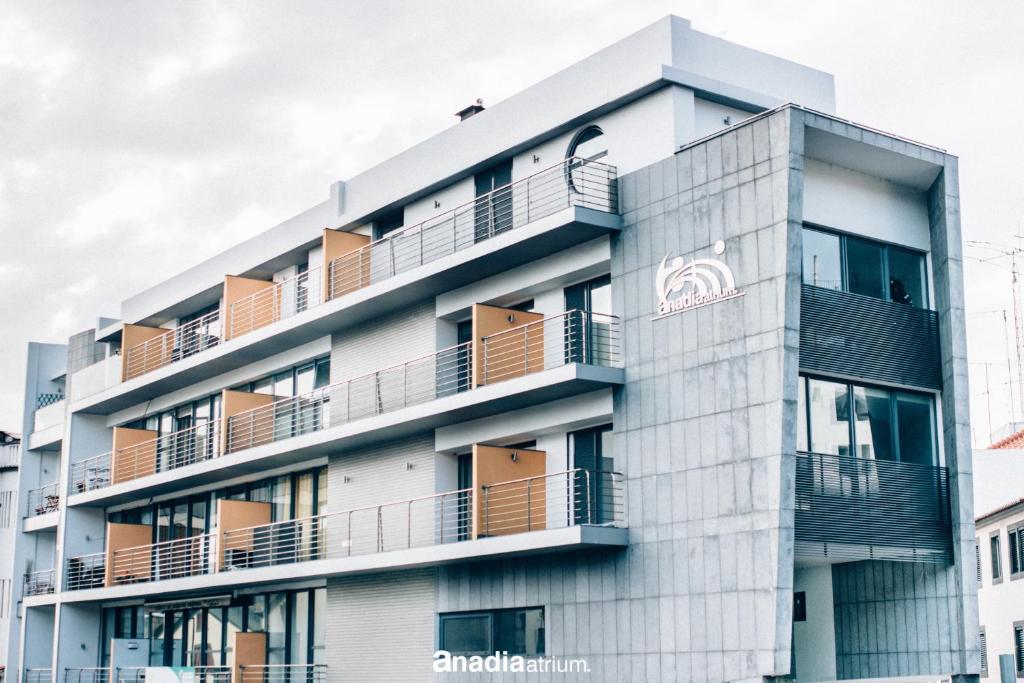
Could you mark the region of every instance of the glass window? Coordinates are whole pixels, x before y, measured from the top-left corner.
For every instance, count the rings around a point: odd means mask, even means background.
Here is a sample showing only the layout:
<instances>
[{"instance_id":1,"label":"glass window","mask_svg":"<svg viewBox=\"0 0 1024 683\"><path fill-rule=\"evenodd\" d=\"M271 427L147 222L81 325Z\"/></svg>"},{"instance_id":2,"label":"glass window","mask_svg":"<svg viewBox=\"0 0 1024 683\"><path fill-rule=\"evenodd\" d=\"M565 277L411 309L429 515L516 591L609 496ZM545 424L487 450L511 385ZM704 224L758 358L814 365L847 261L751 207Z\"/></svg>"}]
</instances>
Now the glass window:
<instances>
[{"instance_id":1,"label":"glass window","mask_svg":"<svg viewBox=\"0 0 1024 683\"><path fill-rule=\"evenodd\" d=\"M807 399L807 378L800 376L798 380L797 430L796 447L798 452L804 452L808 451Z\"/></svg>"},{"instance_id":2,"label":"glass window","mask_svg":"<svg viewBox=\"0 0 1024 683\"><path fill-rule=\"evenodd\" d=\"M330 384L330 359L323 359L316 362L316 371L315 384L314 388L321 388Z\"/></svg>"},{"instance_id":3,"label":"glass window","mask_svg":"<svg viewBox=\"0 0 1024 683\"><path fill-rule=\"evenodd\" d=\"M925 267L925 258L922 254L890 246L888 255L889 267L889 296L892 301L922 308L927 307L927 301Z\"/></svg>"},{"instance_id":4,"label":"glass window","mask_svg":"<svg viewBox=\"0 0 1024 683\"><path fill-rule=\"evenodd\" d=\"M304 591L294 593L293 608L290 631L290 664L307 664L310 645L309 634L310 608L309 593Z\"/></svg>"},{"instance_id":5,"label":"glass window","mask_svg":"<svg viewBox=\"0 0 1024 683\"><path fill-rule=\"evenodd\" d=\"M233 666L234 662L233 657L233 648L235 640L235 634L243 631L244 627L244 608L241 606L232 606L227 609L227 618L224 643L225 645L223 659L225 665Z\"/></svg>"},{"instance_id":6,"label":"glass window","mask_svg":"<svg viewBox=\"0 0 1024 683\"><path fill-rule=\"evenodd\" d=\"M1001 576L1001 557L1000 538L998 534L997 534L990 537L991 567L991 572L993 580L999 580Z\"/></svg>"},{"instance_id":7,"label":"glass window","mask_svg":"<svg viewBox=\"0 0 1024 683\"><path fill-rule=\"evenodd\" d=\"M518 610L505 610L495 613L495 626L494 649L502 652L507 651L510 655L541 656L545 653L544 616L542 607Z\"/></svg>"},{"instance_id":8,"label":"glass window","mask_svg":"<svg viewBox=\"0 0 1024 683\"><path fill-rule=\"evenodd\" d=\"M220 607L217 607L208 609L206 628L205 665L212 666L219 666L225 664L222 641L224 632L223 623L223 618L224 608Z\"/></svg>"},{"instance_id":9,"label":"glass window","mask_svg":"<svg viewBox=\"0 0 1024 683\"><path fill-rule=\"evenodd\" d=\"M1008 545L1010 560L1011 577L1023 571L1024 565L1021 561L1022 553L1022 545L1020 541L1017 529L1008 530Z\"/></svg>"},{"instance_id":10,"label":"glass window","mask_svg":"<svg viewBox=\"0 0 1024 683\"><path fill-rule=\"evenodd\" d=\"M326 659L326 615L327 611L326 588L319 588L314 590L314 663L321 664L325 663Z\"/></svg>"},{"instance_id":11,"label":"glass window","mask_svg":"<svg viewBox=\"0 0 1024 683\"><path fill-rule=\"evenodd\" d=\"M820 287L837 290L842 289L842 270L840 256L840 239L838 235L805 228L802 233L803 241L802 282Z\"/></svg>"},{"instance_id":12,"label":"glass window","mask_svg":"<svg viewBox=\"0 0 1024 683\"><path fill-rule=\"evenodd\" d=\"M896 406L898 429L899 453L901 461L935 466L934 425L932 398L924 395L905 393L897 393L896 398Z\"/></svg>"},{"instance_id":13,"label":"glass window","mask_svg":"<svg viewBox=\"0 0 1024 683\"><path fill-rule=\"evenodd\" d=\"M577 157L591 161L600 159L607 156L607 138L599 126L589 126L577 134L570 144L567 154L567 158Z\"/></svg>"},{"instance_id":14,"label":"glass window","mask_svg":"<svg viewBox=\"0 0 1024 683\"><path fill-rule=\"evenodd\" d=\"M440 623L440 648L453 654L468 655L486 655L493 654L493 649L491 645L491 615L487 613L474 613L472 614L458 614L442 615Z\"/></svg>"},{"instance_id":15,"label":"glass window","mask_svg":"<svg viewBox=\"0 0 1024 683\"><path fill-rule=\"evenodd\" d=\"M315 365L312 364L296 370L296 387L295 391L297 396L301 396L309 393L314 390L315 380Z\"/></svg>"},{"instance_id":16,"label":"glass window","mask_svg":"<svg viewBox=\"0 0 1024 683\"><path fill-rule=\"evenodd\" d=\"M267 622L267 638L268 664L286 664L286 614L287 594L283 593L272 593L268 595Z\"/></svg>"},{"instance_id":17,"label":"glass window","mask_svg":"<svg viewBox=\"0 0 1024 683\"><path fill-rule=\"evenodd\" d=\"M155 612L150 615L150 648L149 663L153 666L164 666L164 644L165 632L164 628L165 616L163 612Z\"/></svg>"},{"instance_id":18,"label":"glass window","mask_svg":"<svg viewBox=\"0 0 1024 683\"><path fill-rule=\"evenodd\" d=\"M895 460L890 392L882 389L852 386L854 404L855 430L854 434L858 457L885 460Z\"/></svg>"},{"instance_id":19,"label":"glass window","mask_svg":"<svg viewBox=\"0 0 1024 683\"><path fill-rule=\"evenodd\" d=\"M885 298L883 268L883 248L878 244L852 238L846 238L846 245L847 288L850 292L878 298Z\"/></svg>"},{"instance_id":20,"label":"glass window","mask_svg":"<svg viewBox=\"0 0 1024 683\"><path fill-rule=\"evenodd\" d=\"M809 413L811 450L816 453L842 455L846 456L851 455L849 425L848 386L844 384L817 379L809 379Z\"/></svg>"}]
</instances>

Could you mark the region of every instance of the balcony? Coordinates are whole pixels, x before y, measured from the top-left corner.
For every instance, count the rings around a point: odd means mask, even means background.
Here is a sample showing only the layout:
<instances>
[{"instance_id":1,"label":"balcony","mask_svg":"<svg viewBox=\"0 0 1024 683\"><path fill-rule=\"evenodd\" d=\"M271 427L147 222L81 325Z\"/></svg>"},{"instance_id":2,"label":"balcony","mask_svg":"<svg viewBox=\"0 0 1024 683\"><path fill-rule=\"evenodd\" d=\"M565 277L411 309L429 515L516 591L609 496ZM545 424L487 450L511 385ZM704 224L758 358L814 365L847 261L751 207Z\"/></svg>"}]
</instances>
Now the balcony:
<instances>
[{"instance_id":1,"label":"balcony","mask_svg":"<svg viewBox=\"0 0 1024 683\"><path fill-rule=\"evenodd\" d=\"M105 567L106 553L101 552L92 554L68 558L67 563L65 590L82 590L102 587L105 583Z\"/></svg>"},{"instance_id":2,"label":"balcony","mask_svg":"<svg viewBox=\"0 0 1024 683\"><path fill-rule=\"evenodd\" d=\"M472 202L373 242L353 233L325 230L324 239L325 267L280 284L230 276L225 284L225 321L215 311L207 321L194 321L189 329L168 330L126 325L122 344L125 349L124 383L80 400L75 410L107 414L314 340L427 298L621 229L615 167L572 159L485 195ZM230 286L244 279L249 290Z\"/></svg>"},{"instance_id":3,"label":"balcony","mask_svg":"<svg viewBox=\"0 0 1024 683\"><path fill-rule=\"evenodd\" d=\"M174 680L189 680L195 683L231 683L233 678L230 666L195 666L193 667L175 667L176 673ZM117 683L145 683L147 670L151 670L151 675L159 681L167 680L165 678L168 667L117 667L115 679ZM186 679L184 674L191 675ZM105 683L103 680L95 683ZM86 681L82 683L93 683Z\"/></svg>"},{"instance_id":4,"label":"balcony","mask_svg":"<svg viewBox=\"0 0 1024 683\"><path fill-rule=\"evenodd\" d=\"M28 490L26 496L26 507L25 518L31 518L57 512L59 508L60 499L58 482L55 482L39 488Z\"/></svg>"},{"instance_id":5,"label":"balcony","mask_svg":"<svg viewBox=\"0 0 1024 683\"><path fill-rule=\"evenodd\" d=\"M801 288L801 313L799 366L801 370L942 390L942 377L937 312L862 295L805 284Z\"/></svg>"},{"instance_id":6,"label":"balcony","mask_svg":"<svg viewBox=\"0 0 1024 683\"><path fill-rule=\"evenodd\" d=\"M53 671L49 668L26 668L24 671L24 683L54 683Z\"/></svg>"},{"instance_id":7,"label":"balcony","mask_svg":"<svg viewBox=\"0 0 1024 683\"><path fill-rule=\"evenodd\" d=\"M19 465L21 448L19 442L8 444L4 444L0 445L0 472L11 470L17 470Z\"/></svg>"},{"instance_id":8,"label":"balcony","mask_svg":"<svg viewBox=\"0 0 1024 683\"><path fill-rule=\"evenodd\" d=\"M87 667L85 668L66 668L64 671L64 683L110 683L110 669L105 667Z\"/></svg>"},{"instance_id":9,"label":"balcony","mask_svg":"<svg viewBox=\"0 0 1024 683\"><path fill-rule=\"evenodd\" d=\"M622 383L617 318L576 310L546 318L535 314L477 305L473 325L481 340L477 346L470 342L324 387L299 396L276 399L271 395L224 391L223 426L213 423L156 438L151 431L115 429L115 441L138 440L132 445L115 444L114 452L71 465L72 504L108 503L195 483L204 483L235 474L323 455L341 446L354 447L384 438L396 438L417 431L485 416Z\"/></svg>"},{"instance_id":10,"label":"balcony","mask_svg":"<svg viewBox=\"0 0 1024 683\"><path fill-rule=\"evenodd\" d=\"M62 440L63 434L66 401L62 393L50 393L37 396L37 406L33 416L33 430L29 437L29 448L35 450L51 449Z\"/></svg>"},{"instance_id":11,"label":"balcony","mask_svg":"<svg viewBox=\"0 0 1024 683\"><path fill-rule=\"evenodd\" d=\"M150 594L153 590L138 590L139 584L161 583L161 592L185 592L290 578L308 578L436 564L485 557L498 557L599 546L616 547L626 544L625 487L621 474L578 469L544 474L545 452L478 446L473 449L476 487L334 512L306 518L272 522L269 503L223 500L218 503L219 528L212 533L154 543L142 542L153 534L151 525L108 524L106 561L103 588L95 584L104 568L99 557L76 558L82 568L74 581L69 577L69 591L63 598L71 601ZM530 476L505 480L508 472L541 472Z\"/></svg>"},{"instance_id":12,"label":"balcony","mask_svg":"<svg viewBox=\"0 0 1024 683\"><path fill-rule=\"evenodd\" d=\"M55 591L56 574L54 569L47 569L25 573L24 577L23 596L33 596L51 594Z\"/></svg>"},{"instance_id":13,"label":"balcony","mask_svg":"<svg viewBox=\"0 0 1024 683\"><path fill-rule=\"evenodd\" d=\"M240 683L324 683L327 678L327 665L321 664L283 664L279 665L244 665L240 667Z\"/></svg>"},{"instance_id":14,"label":"balcony","mask_svg":"<svg viewBox=\"0 0 1024 683\"><path fill-rule=\"evenodd\" d=\"M908 463L811 453L797 453L796 458L795 519L796 554L798 558L834 558L838 560L890 560L949 564L952 560L949 482L947 468Z\"/></svg>"}]
</instances>

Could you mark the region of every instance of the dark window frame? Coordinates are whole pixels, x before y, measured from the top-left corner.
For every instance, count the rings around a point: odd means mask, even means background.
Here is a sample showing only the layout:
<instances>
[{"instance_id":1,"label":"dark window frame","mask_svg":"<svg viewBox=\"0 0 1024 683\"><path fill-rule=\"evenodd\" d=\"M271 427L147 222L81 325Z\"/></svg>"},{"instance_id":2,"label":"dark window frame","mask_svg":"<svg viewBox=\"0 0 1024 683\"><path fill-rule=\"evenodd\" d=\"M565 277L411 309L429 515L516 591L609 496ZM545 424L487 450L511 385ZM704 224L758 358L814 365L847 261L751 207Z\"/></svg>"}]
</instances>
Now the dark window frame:
<instances>
[{"instance_id":1,"label":"dark window frame","mask_svg":"<svg viewBox=\"0 0 1024 683\"><path fill-rule=\"evenodd\" d=\"M933 310L929 291L931 282L928 270L928 252L903 245L845 232L828 226L805 221L802 225L803 230L811 230L835 236L839 239L840 291L852 293L850 289L847 259L847 240L854 240L880 247L882 251L882 270L884 278L888 279L890 271L890 251L895 250L923 258L923 285L922 289L923 301L920 305L909 304L911 307L926 310ZM901 303L892 301L890 282L883 282L883 296L877 299L888 302ZM802 269L801 270L801 283L814 287L813 283L804 283Z\"/></svg>"},{"instance_id":2,"label":"dark window frame","mask_svg":"<svg viewBox=\"0 0 1024 683\"><path fill-rule=\"evenodd\" d=\"M1007 536L1007 553L1009 557L1008 572L1009 579L1013 581L1024 578L1024 520L1020 520L1006 526Z\"/></svg>"},{"instance_id":3,"label":"dark window frame","mask_svg":"<svg viewBox=\"0 0 1024 683\"><path fill-rule=\"evenodd\" d=\"M936 395L932 393L901 388L896 388L874 383L851 380L813 373L800 372L798 376L798 391L804 391L803 400L807 451L797 452L815 452L812 447L813 441L812 437L813 431L810 395L810 380L818 380L846 385L847 400L848 441L852 455L845 457L857 457L856 424L854 412L853 387L882 390L889 392L890 410L890 419L892 427L892 452L894 456L893 462L905 462L901 457L899 445L897 403L899 394L906 394L928 398L931 404L931 418L932 466L939 467L944 465L944 458L938 438L938 409Z\"/></svg>"},{"instance_id":4,"label":"dark window frame","mask_svg":"<svg viewBox=\"0 0 1024 683\"><path fill-rule=\"evenodd\" d=\"M990 570L990 574L992 581L992 585L996 585L1002 582L1003 578L1002 565L1002 542L1000 530L996 530L989 533L989 548L991 565Z\"/></svg>"},{"instance_id":5,"label":"dark window frame","mask_svg":"<svg viewBox=\"0 0 1024 683\"><path fill-rule=\"evenodd\" d=\"M1018 678L1024 677L1024 621L1015 621L1012 626L1015 669L1016 674Z\"/></svg>"},{"instance_id":6,"label":"dark window frame","mask_svg":"<svg viewBox=\"0 0 1024 683\"><path fill-rule=\"evenodd\" d=\"M517 655L529 658L541 658L545 656L548 650L547 611L546 606L530 606L498 609L476 610L438 613L437 646L439 650L445 650L444 633L444 626L446 621L470 618L487 617L489 631L487 635L488 649L484 651L467 653L448 650L453 655L471 656L476 655L486 656L493 655L495 651L507 652L511 656ZM498 626L499 622L498 616L510 613L535 611L539 610L541 615L542 645L540 651L532 655L522 652L517 652L502 646L499 642Z\"/></svg>"}]
</instances>

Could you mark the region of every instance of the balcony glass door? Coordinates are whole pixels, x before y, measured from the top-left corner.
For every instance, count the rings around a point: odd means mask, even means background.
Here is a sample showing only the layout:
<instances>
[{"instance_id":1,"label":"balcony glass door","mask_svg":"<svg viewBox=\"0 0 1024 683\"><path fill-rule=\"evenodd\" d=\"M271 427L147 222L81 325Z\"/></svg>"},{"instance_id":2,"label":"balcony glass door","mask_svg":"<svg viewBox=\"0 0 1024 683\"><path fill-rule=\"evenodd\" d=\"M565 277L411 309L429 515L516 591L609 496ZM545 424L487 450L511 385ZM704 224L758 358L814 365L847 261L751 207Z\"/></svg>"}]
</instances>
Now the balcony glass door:
<instances>
[{"instance_id":1,"label":"balcony glass door","mask_svg":"<svg viewBox=\"0 0 1024 683\"><path fill-rule=\"evenodd\" d=\"M604 524L614 521L614 502L612 498L613 488L610 479L614 466L611 424L573 432L569 435L572 461L571 469L575 468L583 470L575 475L575 480L569 482L571 497L573 501L573 521L577 524Z\"/></svg>"},{"instance_id":2,"label":"balcony glass door","mask_svg":"<svg viewBox=\"0 0 1024 683\"><path fill-rule=\"evenodd\" d=\"M512 160L510 159L474 176L477 201L474 212L475 220L474 241L478 242L513 228L512 177Z\"/></svg>"}]
</instances>

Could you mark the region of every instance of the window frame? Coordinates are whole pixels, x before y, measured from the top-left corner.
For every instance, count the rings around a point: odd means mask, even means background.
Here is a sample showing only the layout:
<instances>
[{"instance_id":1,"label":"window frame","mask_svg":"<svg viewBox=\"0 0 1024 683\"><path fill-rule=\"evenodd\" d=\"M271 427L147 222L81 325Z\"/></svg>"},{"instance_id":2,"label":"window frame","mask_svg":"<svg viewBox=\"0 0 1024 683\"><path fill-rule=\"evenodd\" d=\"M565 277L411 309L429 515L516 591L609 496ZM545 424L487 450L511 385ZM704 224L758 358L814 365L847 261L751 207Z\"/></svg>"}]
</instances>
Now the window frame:
<instances>
[{"instance_id":1,"label":"window frame","mask_svg":"<svg viewBox=\"0 0 1024 683\"><path fill-rule=\"evenodd\" d=\"M1015 670L1016 676L1019 678L1024 677L1024 646L1024 621L1015 621L1012 625L1013 642Z\"/></svg>"},{"instance_id":2,"label":"window frame","mask_svg":"<svg viewBox=\"0 0 1024 683\"><path fill-rule=\"evenodd\" d=\"M890 285L888 281L890 270L890 250L896 250L921 257L923 261L923 285L922 290L923 300L921 305L912 305L908 307L924 310L933 310L930 291L931 283L928 267L929 252L904 245L846 232L824 225L806 221L802 223L802 230L810 230L835 236L839 239L840 291L891 303L899 303L907 307L909 304L893 301ZM881 247L882 253L883 297L878 298L850 291L847 252L847 243L850 239ZM801 254L801 284L805 284L802 270L803 258ZM812 283L805 283L811 286L817 286Z\"/></svg>"},{"instance_id":3,"label":"window frame","mask_svg":"<svg viewBox=\"0 0 1024 683\"><path fill-rule=\"evenodd\" d=\"M944 456L939 438L939 420L937 395L931 392L892 387L874 383L857 381L813 373L801 372L798 375L798 392L803 391L802 399L798 394L797 400L798 410L802 403L806 430L805 441L807 450L798 452L816 453L813 449L813 430L810 394L810 380L817 380L845 385L846 389L847 405L848 444L852 455L839 457L854 457L859 458L857 446L853 391L854 387L886 391L889 395L890 423L892 427L892 452L895 457L891 462L905 462L900 452L897 408L898 396L902 394L909 394L928 398L931 405L931 424L932 460L931 467L944 467ZM796 434L796 441L800 442L800 437ZM1024 522L1020 525L1024 528Z\"/></svg>"},{"instance_id":4,"label":"window frame","mask_svg":"<svg viewBox=\"0 0 1024 683\"><path fill-rule=\"evenodd\" d=\"M1000 530L998 529L989 533L989 550L991 566L990 569L990 575L993 586L1003 582L1002 561L1002 543Z\"/></svg>"},{"instance_id":5,"label":"window frame","mask_svg":"<svg viewBox=\"0 0 1024 683\"><path fill-rule=\"evenodd\" d=\"M1007 536L1007 553L1009 558L1008 569L1009 580L1013 581L1024 578L1024 520L1019 520L1006 526ZM1018 568L1014 571L1014 562Z\"/></svg>"},{"instance_id":6,"label":"window frame","mask_svg":"<svg viewBox=\"0 0 1024 683\"><path fill-rule=\"evenodd\" d=\"M983 575L982 562L980 548L980 537L976 537L975 540L976 562L976 569L978 586L983 587Z\"/></svg>"},{"instance_id":7,"label":"window frame","mask_svg":"<svg viewBox=\"0 0 1024 683\"><path fill-rule=\"evenodd\" d=\"M988 661L988 657L987 638L986 631L984 626L980 626L979 631L979 643L980 676L987 677L989 672Z\"/></svg>"},{"instance_id":8,"label":"window frame","mask_svg":"<svg viewBox=\"0 0 1024 683\"><path fill-rule=\"evenodd\" d=\"M548 611L546 605L532 605L520 607L447 612L437 613L437 650L445 650L444 636L444 625L446 621L467 618L487 617L488 629L487 638L488 650L481 652L458 652L447 650L451 654L457 656L486 656L493 655L497 649L499 615L518 612L540 611L543 627L543 646L541 651L533 655L506 650L510 656L519 656L529 659L546 657L549 649L547 619Z\"/></svg>"}]
</instances>

